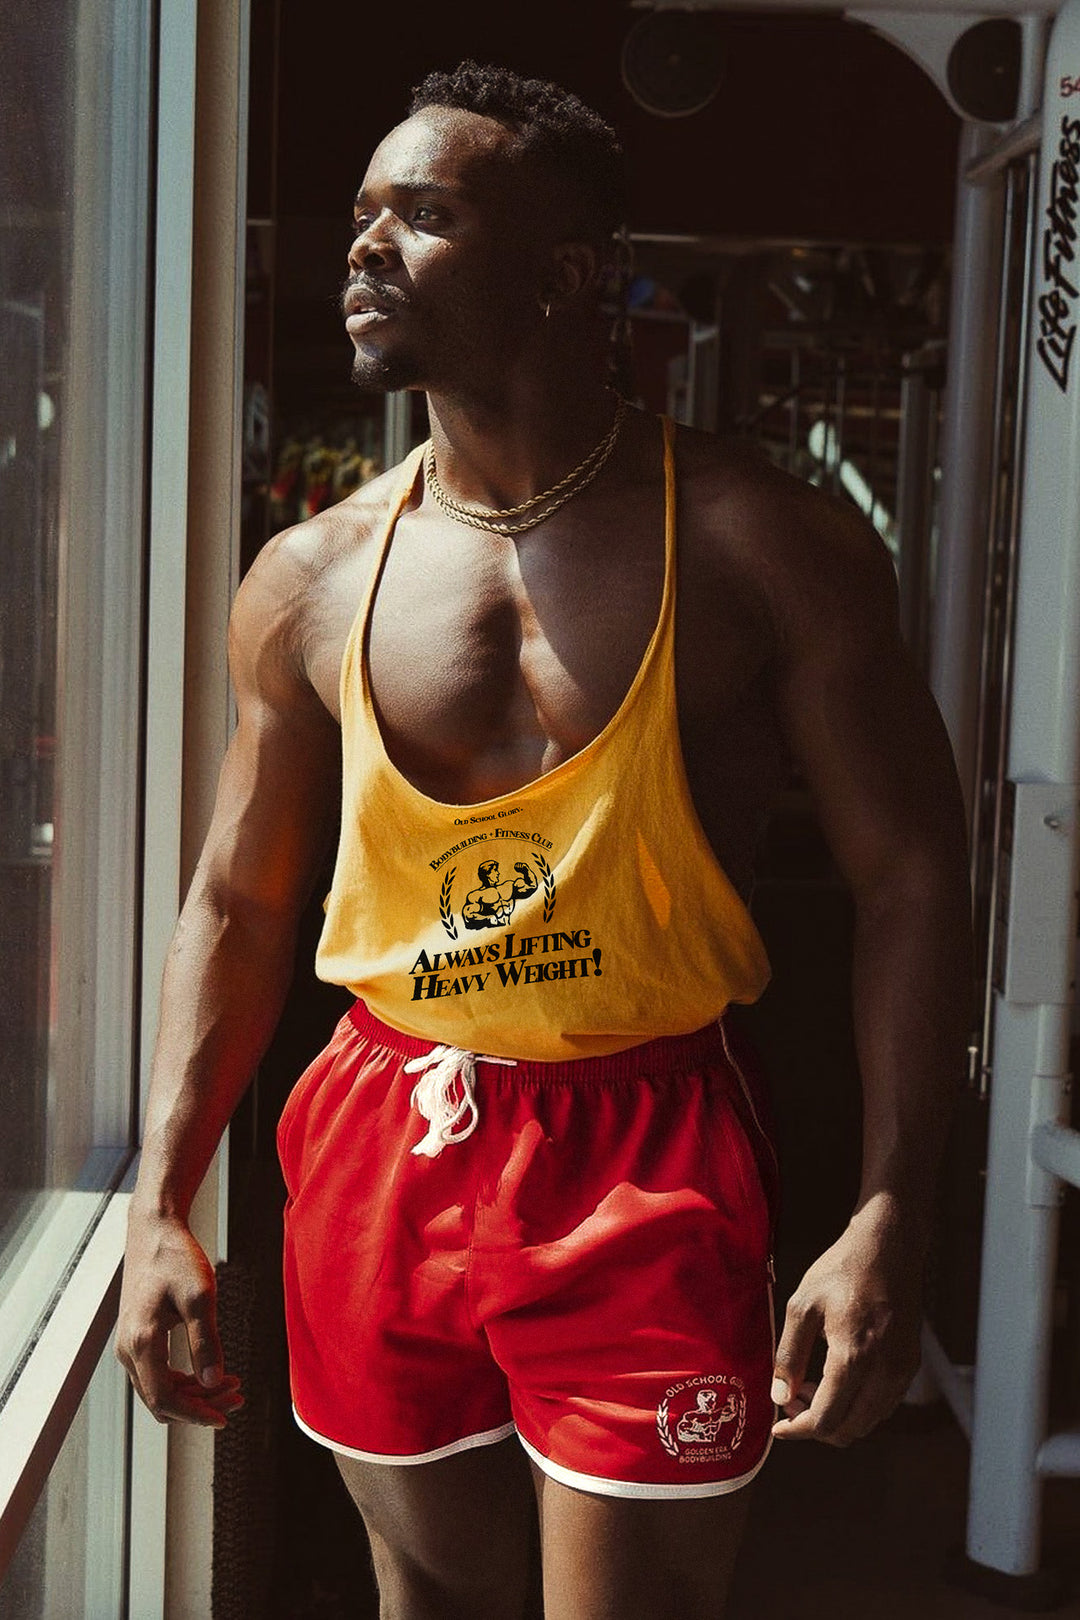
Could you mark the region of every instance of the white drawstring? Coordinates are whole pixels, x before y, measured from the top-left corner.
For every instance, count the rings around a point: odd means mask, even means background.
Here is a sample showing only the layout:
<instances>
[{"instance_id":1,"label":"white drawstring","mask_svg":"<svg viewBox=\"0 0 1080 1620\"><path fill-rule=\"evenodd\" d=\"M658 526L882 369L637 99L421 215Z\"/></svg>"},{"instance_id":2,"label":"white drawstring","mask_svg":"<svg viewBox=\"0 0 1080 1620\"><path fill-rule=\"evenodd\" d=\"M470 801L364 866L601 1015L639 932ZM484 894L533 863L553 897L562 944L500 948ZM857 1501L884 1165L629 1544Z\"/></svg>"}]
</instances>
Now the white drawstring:
<instances>
[{"instance_id":1,"label":"white drawstring","mask_svg":"<svg viewBox=\"0 0 1080 1620\"><path fill-rule=\"evenodd\" d=\"M404 1064L404 1072L415 1073L429 1070L413 1089L409 1102L430 1125L425 1137L412 1148L411 1153L432 1158L441 1154L444 1146L465 1140L476 1128L479 1118L475 1097L475 1062L479 1061L515 1066L516 1060L498 1057L479 1056L469 1051L437 1044L431 1051ZM456 1129L466 1115L472 1115L462 1129ZM455 1088L460 1093L455 1101Z\"/></svg>"}]
</instances>

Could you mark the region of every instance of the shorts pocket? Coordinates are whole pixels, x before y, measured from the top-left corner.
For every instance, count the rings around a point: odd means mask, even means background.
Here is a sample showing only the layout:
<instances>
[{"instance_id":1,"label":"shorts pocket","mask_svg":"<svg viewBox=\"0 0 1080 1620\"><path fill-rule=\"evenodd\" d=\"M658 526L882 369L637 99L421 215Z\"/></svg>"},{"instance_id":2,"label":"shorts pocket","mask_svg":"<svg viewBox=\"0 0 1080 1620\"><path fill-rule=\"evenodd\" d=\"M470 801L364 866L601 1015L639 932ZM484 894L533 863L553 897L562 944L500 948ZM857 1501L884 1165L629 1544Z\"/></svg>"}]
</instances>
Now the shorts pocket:
<instances>
[{"instance_id":1,"label":"shorts pocket","mask_svg":"<svg viewBox=\"0 0 1080 1620\"><path fill-rule=\"evenodd\" d=\"M728 1100L725 1136L728 1149L735 1161L756 1258L760 1246L760 1258L765 1258L772 1249L772 1213L758 1158L749 1132L757 1127L747 1123L741 1098L732 1095Z\"/></svg>"},{"instance_id":2,"label":"shorts pocket","mask_svg":"<svg viewBox=\"0 0 1080 1620\"><path fill-rule=\"evenodd\" d=\"M774 1233L779 1209L779 1164L773 1139L763 1123L755 1096L755 1088L748 1078L738 1054L738 1048L721 1021L720 1027L732 1079L732 1107L749 1156L748 1179L756 1182L766 1206L766 1217L771 1239ZM758 1075L757 1095L760 1099L761 1080Z\"/></svg>"},{"instance_id":3,"label":"shorts pocket","mask_svg":"<svg viewBox=\"0 0 1080 1620\"><path fill-rule=\"evenodd\" d=\"M344 1038L354 1034L353 1027L346 1017L338 1026L330 1042L313 1060L303 1072L288 1095L279 1118L276 1133L277 1151L289 1198L295 1199L300 1176L303 1129L307 1117L310 1100L331 1070L340 1053Z\"/></svg>"},{"instance_id":4,"label":"shorts pocket","mask_svg":"<svg viewBox=\"0 0 1080 1620\"><path fill-rule=\"evenodd\" d=\"M293 1140L297 1125L297 1119L308 1079L312 1072L313 1064L302 1075L288 1094L277 1125L276 1136L277 1151L289 1198L295 1197L296 1185L296 1169L291 1150Z\"/></svg>"}]
</instances>

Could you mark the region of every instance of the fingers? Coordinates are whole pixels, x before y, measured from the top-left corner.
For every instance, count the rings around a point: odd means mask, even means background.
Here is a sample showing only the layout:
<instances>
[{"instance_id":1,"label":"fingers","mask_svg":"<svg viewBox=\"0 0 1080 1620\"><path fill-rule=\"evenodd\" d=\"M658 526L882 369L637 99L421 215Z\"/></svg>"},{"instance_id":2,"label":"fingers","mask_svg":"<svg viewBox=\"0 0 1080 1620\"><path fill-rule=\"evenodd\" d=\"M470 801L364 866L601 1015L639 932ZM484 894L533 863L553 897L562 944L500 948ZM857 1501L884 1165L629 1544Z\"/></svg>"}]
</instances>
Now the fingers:
<instances>
[{"instance_id":1,"label":"fingers","mask_svg":"<svg viewBox=\"0 0 1080 1620\"><path fill-rule=\"evenodd\" d=\"M173 1370L173 1399L181 1409L183 1420L207 1423L216 1428L224 1428L228 1417L245 1405L239 1378L234 1375L224 1375L216 1389L208 1390L193 1376ZM194 1418L186 1416L188 1412L201 1414Z\"/></svg>"},{"instance_id":2,"label":"fingers","mask_svg":"<svg viewBox=\"0 0 1080 1620\"><path fill-rule=\"evenodd\" d=\"M144 1397L144 1402L157 1421L162 1423L179 1422L222 1429L230 1415L245 1404L239 1389L239 1380L232 1376L225 1378L216 1390L207 1393L193 1376L169 1367L163 1377L155 1381Z\"/></svg>"},{"instance_id":3,"label":"fingers","mask_svg":"<svg viewBox=\"0 0 1080 1620\"><path fill-rule=\"evenodd\" d=\"M787 1416L777 1421L772 1432L778 1439L814 1439L831 1444L843 1445L844 1421L855 1400L857 1391L852 1382L850 1361L840 1350L830 1347L826 1357L822 1379L817 1385L804 1386L809 1392L809 1405L802 1400L785 1407Z\"/></svg>"},{"instance_id":4,"label":"fingers","mask_svg":"<svg viewBox=\"0 0 1080 1620\"><path fill-rule=\"evenodd\" d=\"M218 1428L224 1427L228 1416L245 1404L236 1376L225 1376L214 1390L206 1390L194 1376L182 1372L166 1363L150 1368L143 1364L134 1372L128 1368L133 1386L152 1416L160 1423L177 1421Z\"/></svg>"},{"instance_id":5,"label":"fingers","mask_svg":"<svg viewBox=\"0 0 1080 1620\"><path fill-rule=\"evenodd\" d=\"M782 1411L771 1432L778 1439L812 1439L843 1447L867 1434L895 1408L918 1364L921 1309L917 1280L908 1254L853 1219L845 1233L809 1268L789 1302L775 1360L773 1398ZM826 1355L820 1384L807 1384L807 1371L818 1340L825 1339Z\"/></svg>"},{"instance_id":6,"label":"fingers","mask_svg":"<svg viewBox=\"0 0 1080 1620\"><path fill-rule=\"evenodd\" d=\"M787 1401L783 1405L782 1410L788 1418L793 1418L807 1410L818 1387L817 1383L812 1381L805 1381L799 1387L796 1393Z\"/></svg>"},{"instance_id":7,"label":"fingers","mask_svg":"<svg viewBox=\"0 0 1080 1620\"><path fill-rule=\"evenodd\" d=\"M787 1307L783 1332L774 1358L774 1375L771 1395L775 1404L784 1409L799 1398L806 1376L811 1356L822 1327L822 1314L818 1308L803 1304L797 1294L792 1296Z\"/></svg>"},{"instance_id":8,"label":"fingers","mask_svg":"<svg viewBox=\"0 0 1080 1620\"><path fill-rule=\"evenodd\" d=\"M192 1366L198 1381L210 1390L221 1384L224 1374L223 1358L216 1320L216 1300L212 1274L209 1273L203 1285L186 1298L183 1315Z\"/></svg>"},{"instance_id":9,"label":"fingers","mask_svg":"<svg viewBox=\"0 0 1080 1620\"><path fill-rule=\"evenodd\" d=\"M133 1335L127 1347L118 1339L116 1354L127 1372L136 1394L158 1422L180 1421L218 1428L223 1427L228 1416L244 1404L238 1377L220 1375L214 1388L207 1388L193 1375L184 1373L169 1364L168 1330L160 1329L146 1336Z\"/></svg>"},{"instance_id":10,"label":"fingers","mask_svg":"<svg viewBox=\"0 0 1080 1620\"><path fill-rule=\"evenodd\" d=\"M216 1316L214 1270L187 1231L177 1226L166 1229L164 1242L156 1230L153 1267L138 1254L126 1269L115 1351L142 1402L159 1422L180 1421L222 1428L229 1414L243 1404L238 1378L225 1376ZM194 1374L185 1373L169 1364L169 1332L178 1325L184 1328Z\"/></svg>"},{"instance_id":11,"label":"fingers","mask_svg":"<svg viewBox=\"0 0 1080 1620\"><path fill-rule=\"evenodd\" d=\"M828 1350L820 1384L803 1386L796 1400L784 1406L785 1417L778 1419L771 1432L778 1439L811 1439L842 1448L866 1436L896 1408L910 1381L910 1370L897 1371L894 1359L856 1349L846 1339L838 1339Z\"/></svg>"},{"instance_id":12,"label":"fingers","mask_svg":"<svg viewBox=\"0 0 1080 1620\"><path fill-rule=\"evenodd\" d=\"M777 1439L812 1439L841 1449L867 1436L894 1411L904 1392L904 1387L883 1388L877 1378L869 1378L865 1384L855 1387L836 1386L826 1391L824 1378L807 1406L776 1422L772 1432Z\"/></svg>"}]
</instances>

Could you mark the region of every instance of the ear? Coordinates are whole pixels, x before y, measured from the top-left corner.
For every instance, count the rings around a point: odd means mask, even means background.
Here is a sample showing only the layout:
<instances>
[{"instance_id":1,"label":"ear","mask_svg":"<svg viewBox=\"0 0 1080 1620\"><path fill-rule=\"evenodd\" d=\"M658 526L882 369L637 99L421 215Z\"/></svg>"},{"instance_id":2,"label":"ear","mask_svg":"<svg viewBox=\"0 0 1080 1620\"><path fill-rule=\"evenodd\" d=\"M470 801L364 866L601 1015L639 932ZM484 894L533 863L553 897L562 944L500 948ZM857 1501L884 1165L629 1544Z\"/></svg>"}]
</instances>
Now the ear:
<instances>
[{"instance_id":1,"label":"ear","mask_svg":"<svg viewBox=\"0 0 1080 1620\"><path fill-rule=\"evenodd\" d=\"M553 290L555 295L554 302L571 303L582 293L596 286L600 267L599 255L594 245L581 241L569 241L556 245L553 254L554 263Z\"/></svg>"}]
</instances>

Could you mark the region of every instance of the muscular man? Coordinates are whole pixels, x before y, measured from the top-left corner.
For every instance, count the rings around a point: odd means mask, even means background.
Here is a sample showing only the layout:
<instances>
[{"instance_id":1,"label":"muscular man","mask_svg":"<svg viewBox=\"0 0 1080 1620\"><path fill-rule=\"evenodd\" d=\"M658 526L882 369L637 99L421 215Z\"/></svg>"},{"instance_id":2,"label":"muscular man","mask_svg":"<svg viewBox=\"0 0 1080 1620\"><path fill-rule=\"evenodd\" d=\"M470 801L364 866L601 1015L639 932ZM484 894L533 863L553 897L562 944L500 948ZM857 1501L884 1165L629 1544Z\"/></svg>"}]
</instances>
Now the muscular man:
<instances>
[{"instance_id":1,"label":"muscular man","mask_svg":"<svg viewBox=\"0 0 1080 1620\"><path fill-rule=\"evenodd\" d=\"M241 1397L222 1364L210 1267L186 1225L193 1194L274 1026L291 973L295 930L342 798L342 834L318 966L362 998L289 1098L278 1135L287 1186L286 1291L294 1401L299 1422L332 1450L368 1527L385 1616L515 1618L523 1605L527 1514L539 1505L547 1620L712 1618L721 1611L748 1491L773 1437L848 1445L892 1411L917 1363L920 1285L935 1172L967 1025L968 907L962 809L943 725L898 636L894 571L877 537L853 510L775 471L745 449L620 406L607 387L609 323L601 310L621 208L618 147L603 121L556 88L470 65L430 79L372 157L357 198L344 308L361 386L427 391L431 447L266 547L237 595L230 641L239 714L208 839L169 956L141 1173L133 1201L117 1351L158 1419L222 1425ZM861 1192L847 1228L794 1291L775 1353L769 1319L771 1163L723 1009L758 996L769 971L745 903L757 829L795 761L856 903L854 1011L865 1106ZM462 943L465 871L505 853L510 839L527 841L542 881L516 901L511 923ZM196 1378L169 1367L167 1333L185 1327ZM811 1388L806 1368L823 1337L824 1376Z\"/></svg>"},{"instance_id":2,"label":"muscular man","mask_svg":"<svg viewBox=\"0 0 1080 1620\"><path fill-rule=\"evenodd\" d=\"M489 861L481 864L477 872L479 887L470 892L462 909L462 920L466 928L495 927L509 922L516 900L527 898L536 888L538 879L525 862L515 862L516 879L500 880L500 868L497 861Z\"/></svg>"}]
</instances>

